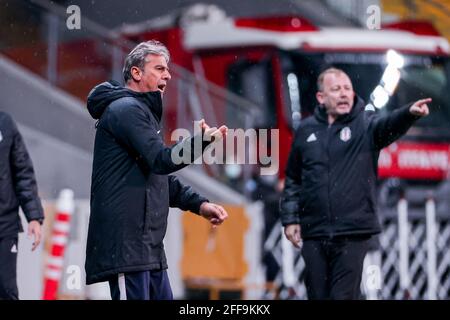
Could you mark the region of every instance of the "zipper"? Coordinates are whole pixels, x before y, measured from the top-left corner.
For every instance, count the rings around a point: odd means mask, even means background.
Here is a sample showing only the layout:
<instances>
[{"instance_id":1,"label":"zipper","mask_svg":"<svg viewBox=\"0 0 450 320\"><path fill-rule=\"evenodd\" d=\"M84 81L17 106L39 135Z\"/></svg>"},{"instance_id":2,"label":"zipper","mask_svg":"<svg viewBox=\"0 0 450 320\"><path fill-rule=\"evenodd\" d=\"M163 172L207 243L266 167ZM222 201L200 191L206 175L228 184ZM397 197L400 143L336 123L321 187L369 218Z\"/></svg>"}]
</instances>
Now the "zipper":
<instances>
[{"instance_id":1,"label":"zipper","mask_svg":"<svg viewBox=\"0 0 450 320\"><path fill-rule=\"evenodd\" d=\"M333 124L329 124L327 128L326 150L327 158L327 182L328 202L327 200L328 206L328 213L329 233L329 239L333 238L332 223L331 207L330 186L331 181L330 180L330 150L329 145L331 128Z\"/></svg>"}]
</instances>

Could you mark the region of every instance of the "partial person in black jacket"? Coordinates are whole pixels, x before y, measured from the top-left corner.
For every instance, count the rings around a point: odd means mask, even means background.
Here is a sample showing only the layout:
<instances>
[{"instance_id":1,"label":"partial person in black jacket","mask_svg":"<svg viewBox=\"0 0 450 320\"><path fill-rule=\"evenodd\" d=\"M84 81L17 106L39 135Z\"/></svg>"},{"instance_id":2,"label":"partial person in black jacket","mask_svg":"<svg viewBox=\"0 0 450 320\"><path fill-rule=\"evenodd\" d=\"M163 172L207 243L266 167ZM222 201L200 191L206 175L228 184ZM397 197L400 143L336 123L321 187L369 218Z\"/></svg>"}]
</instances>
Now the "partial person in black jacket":
<instances>
[{"instance_id":1,"label":"partial person in black jacket","mask_svg":"<svg viewBox=\"0 0 450 320\"><path fill-rule=\"evenodd\" d=\"M18 300L18 292L16 276L18 244L18 233L23 232L21 220L19 214L19 206L21 207L28 222L28 235L33 237L32 251L34 251L41 241L41 225L44 219L43 209L38 194L37 186L32 163L21 135L13 119L6 113L0 111L0 299Z\"/></svg>"},{"instance_id":2,"label":"partial person in black jacket","mask_svg":"<svg viewBox=\"0 0 450 320\"><path fill-rule=\"evenodd\" d=\"M171 148L165 146L160 135L160 123L162 115L162 96L171 77L168 69L169 53L164 45L156 41L149 41L138 44L126 57L123 73L126 86L122 87L116 82L105 82L94 88L88 98L87 107L93 118L98 120L95 141L91 191L91 206L85 264L87 284L103 281L109 281L112 299L129 299L150 300L172 299L172 292L166 270L167 264L163 242L166 232L169 207L175 207L199 214L211 222L214 227L220 225L228 216L223 207L211 203L170 174L190 164L173 160L172 151L183 152L188 148L192 163L195 158L201 155L206 144L200 142L201 150L196 150L194 141L203 137L195 137L187 139ZM224 125L218 129L211 128L203 120L200 124L204 134L220 139L226 134L227 129Z\"/></svg>"},{"instance_id":3,"label":"partial person in black jacket","mask_svg":"<svg viewBox=\"0 0 450 320\"><path fill-rule=\"evenodd\" d=\"M280 202L281 218L286 237L297 247L302 247L302 253L305 263L305 282L309 299L358 299L364 258L368 249L368 242L371 236L380 232L380 226L376 213L376 191L377 165L380 150L393 142L406 132L415 121L429 113L428 104L432 99L423 99L394 111L390 114L383 116L376 115L373 107L365 108L364 103L354 92L350 78L341 70L332 67L321 73L318 78L318 90L316 97L320 105L316 107L314 115L304 120L296 131L286 170L285 186Z\"/></svg>"}]
</instances>

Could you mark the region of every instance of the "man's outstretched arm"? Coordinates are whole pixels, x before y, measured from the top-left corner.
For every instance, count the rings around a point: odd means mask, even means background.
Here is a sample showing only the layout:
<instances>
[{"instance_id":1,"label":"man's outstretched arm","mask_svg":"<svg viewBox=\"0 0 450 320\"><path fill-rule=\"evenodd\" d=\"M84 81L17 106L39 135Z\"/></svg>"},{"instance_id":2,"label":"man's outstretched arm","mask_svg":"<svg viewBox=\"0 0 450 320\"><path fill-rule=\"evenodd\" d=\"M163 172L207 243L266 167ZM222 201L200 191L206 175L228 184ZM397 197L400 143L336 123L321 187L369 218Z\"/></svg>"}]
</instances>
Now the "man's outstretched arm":
<instances>
[{"instance_id":1,"label":"man's outstretched arm","mask_svg":"<svg viewBox=\"0 0 450 320\"><path fill-rule=\"evenodd\" d=\"M405 134L415 121L429 114L429 109L427 104L431 102L431 97L426 99L422 99L398 109L387 115L375 118L372 125L374 144L377 149L381 149L387 146Z\"/></svg>"},{"instance_id":2,"label":"man's outstretched arm","mask_svg":"<svg viewBox=\"0 0 450 320\"><path fill-rule=\"evenodd\" d=\"M185 140L170 147L165 146L163 141L153 123L148 117L147 113L142 110L140 106L136 105L127 105L123 106L115 107L109 115L108 128L114 136L120 142L132 150L147 163L152 173L159 174L169 174L181 169L194 162L195 159L199 157L207 146L211 143L211 139L202 139L205 135L216 139L220 139L226 135L227 129L225 126L218 128L209 128L204 121L200 123L202 134L197 135ZM179 158L184 159L183 152L188 152L188 162L176 162L173 156L175 153ZM199 143L193 142L197 139L201 139ZM199 146L198 150L194 147Z\"/></svg>"}]
</instances>

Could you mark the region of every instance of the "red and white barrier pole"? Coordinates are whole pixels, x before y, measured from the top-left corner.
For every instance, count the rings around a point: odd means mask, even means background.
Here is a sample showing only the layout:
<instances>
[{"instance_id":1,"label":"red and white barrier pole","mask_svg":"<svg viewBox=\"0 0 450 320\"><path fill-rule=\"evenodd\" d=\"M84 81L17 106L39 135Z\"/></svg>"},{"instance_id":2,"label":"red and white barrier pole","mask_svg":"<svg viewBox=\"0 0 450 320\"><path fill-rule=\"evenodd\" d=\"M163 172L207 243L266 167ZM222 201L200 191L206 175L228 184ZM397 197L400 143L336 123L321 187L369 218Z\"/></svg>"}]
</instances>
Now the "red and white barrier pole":
<instances>
[{"instance_id":1,"label":"red and white barrier pole","mask_svg":"<svg viewBox=\"0 0 450 320\"><path fill-rule=\"evenodd\" d=\"M71 216L74 211L74 194L72 190L68 189L64 189L60 192L57 204L57 212L54 221L51 240L51 250L47 260L44 276L44 281L43 300L56 300L59 285L62 275L64 263L64 255L65 247L67 243L70 230L70 224Z\"/></svg>"}]
</instances>

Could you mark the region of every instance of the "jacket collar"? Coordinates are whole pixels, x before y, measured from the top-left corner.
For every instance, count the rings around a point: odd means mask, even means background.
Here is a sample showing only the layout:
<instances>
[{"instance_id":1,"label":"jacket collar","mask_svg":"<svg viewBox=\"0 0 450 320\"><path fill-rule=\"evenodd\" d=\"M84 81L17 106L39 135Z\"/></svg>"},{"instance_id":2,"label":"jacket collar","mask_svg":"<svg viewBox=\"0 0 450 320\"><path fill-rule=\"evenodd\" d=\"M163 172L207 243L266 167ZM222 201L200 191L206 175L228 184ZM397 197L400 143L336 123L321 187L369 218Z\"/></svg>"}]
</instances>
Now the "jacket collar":
<instances>
[{"instance_id":1,"label":"jacket collar","mask_svg":"<svg viewBox=\"0 0 450 320\"><path fill-rule=\"evenodd\" d=\"M147 106L155 116L158 122L160 122L162 117L162 99L160 91L145 92L143 93L134 91L124 87L116 81L110 79L110 81L102 83L92 89L88 96L87 103L87 108L89 112L94 119L99 119L110 103L123 97L133 97Z\"/></svg>"},{"instance_id":2,"label":"jacket collar","mask_svg":"<svg viewBox=\"0 0 450 320\"><path fill-rule=\"evenodd\" d=\"M335 122L336 123L346 123L350 122L355 118L359 115L358 114L364 110L364 101L357 95L355 95L354 102L353 106L350 112L350 113L338 116ZM327 115L326 108L322 105L317 105L315 109L314 114L315 118L320 122L328 124L328 113Z\"/></svg>"},{"instance_id":3,"label":"jacket collar","mask_svg":"<svg viewBox=\"0 0 450 320\"><path fill-rule=\"evenodd\" d=\"M142 92L136 92L131 90L127 88L126 90L130 92L131 95L137 99L145 104L155 116L156 117L158 122L160 122L162 117L162 100L161 93L158 91L153 91L141 93Z\"/></svg>"}]
</instances>

